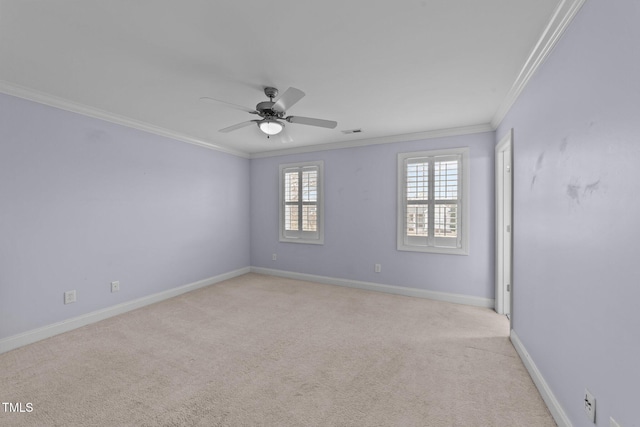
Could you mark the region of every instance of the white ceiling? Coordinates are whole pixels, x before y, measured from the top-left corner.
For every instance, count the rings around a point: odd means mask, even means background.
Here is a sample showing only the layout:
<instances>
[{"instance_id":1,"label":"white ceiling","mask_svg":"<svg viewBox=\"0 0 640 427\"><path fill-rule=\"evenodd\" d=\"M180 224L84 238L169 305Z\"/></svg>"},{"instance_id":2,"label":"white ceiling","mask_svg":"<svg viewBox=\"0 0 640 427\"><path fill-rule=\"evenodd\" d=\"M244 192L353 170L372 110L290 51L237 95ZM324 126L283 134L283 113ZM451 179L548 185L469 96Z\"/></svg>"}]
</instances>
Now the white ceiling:
<instances>
[{"instance_id":1,"label":"white ceiling","mask_svg":"<svg viewBox=\"0 0 640 427\"><path fill-rule=\"evenodd\" d=\"M0 80L4 86L58 100L59 104L72 105L118 117L144 127L232 151L252 154L315 145L385 137L491 123L561 0L333 0L313 1L291 0L135 0L29 0L0 0ZM217 130L255 117L245 112L198 100L206 96L253 108L266 98L263 93L264 86L275 86L282 92L289 87L300 88L307 95L286 113L338 121L336 130L288 123L285 131L293 141L284 143L278 138L267 139L254 125L226 134ZM344 135L342 130L363 129L361 134Z\"/></svg>"}]
</instances>

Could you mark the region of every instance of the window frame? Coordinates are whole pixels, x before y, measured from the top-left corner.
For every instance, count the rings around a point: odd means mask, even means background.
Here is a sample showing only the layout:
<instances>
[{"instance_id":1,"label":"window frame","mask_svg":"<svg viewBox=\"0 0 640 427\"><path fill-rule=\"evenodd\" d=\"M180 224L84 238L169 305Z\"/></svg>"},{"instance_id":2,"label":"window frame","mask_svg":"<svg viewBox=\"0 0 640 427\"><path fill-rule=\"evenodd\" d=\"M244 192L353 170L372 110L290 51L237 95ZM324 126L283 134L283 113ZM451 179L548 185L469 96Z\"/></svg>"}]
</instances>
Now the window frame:
<instances>
[{"instance_id":1,"label":"window frame","mask_svg":"<svg viewBox=\"0 0 640 427\"><path fill-rule=\"evenodd\" d=\"M397 161L397 250L430 253L462 255L469 255L469 205L470 201L469 180L469 147L464 147L456 148L403 153L398 154ZM435 246L436 237L413 239L406 234L407 224L407 204L435 204L436 202L433 197L435 187L433 181L429 181L428 193L430 194L429 202L416 202L408 203L407 192L407 165L413 159L431 159L432 162L437 157L459 157L458 176L458 208L456 224L457 240L457 247L449 247ZM428 244L417 244L418 240L426 241ZM434 224L433 213L429 212Z\"/></svg>"},{"instance_id":2,"label":"window frame","mask_svg":"<svg viewBox=\"0 0 640 427\"><path fill-rule=\"evenodd\" d=\"M279 164L279 241L283 242L309 244L316 244L320 245L324 244L324 188L323 184L324 172L324 161L311 161L283 164ZM314 232L299 230L295 232L285 229L285 206L287 203L285 199L285 173L298 168L300 174L305 169L316 168L318 173L316 190L317 198L315 203L316 207L316 224L317 230ZM300 196L297 202L299 206L298 215L301 215L300 208L305 205L310 203L304 201ZM302 185L298 191L302 193Z\"/></svg>"}]
</instances>

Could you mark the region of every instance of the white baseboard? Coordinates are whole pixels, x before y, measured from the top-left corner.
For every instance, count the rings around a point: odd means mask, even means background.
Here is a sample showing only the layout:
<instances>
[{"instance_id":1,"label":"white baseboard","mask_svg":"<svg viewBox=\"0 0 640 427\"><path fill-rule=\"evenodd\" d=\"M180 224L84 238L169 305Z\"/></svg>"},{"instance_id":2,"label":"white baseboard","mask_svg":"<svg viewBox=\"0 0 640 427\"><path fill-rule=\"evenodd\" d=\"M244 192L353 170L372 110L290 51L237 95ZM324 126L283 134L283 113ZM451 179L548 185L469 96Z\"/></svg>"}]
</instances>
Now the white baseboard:
<instances>
[{"instance_id":1,"label":"white baseboard","mask_svg":"<svg viewBox=\"0 0 640 427\"><path fill-rule=\"evenodd\" d=\"M192 291L204 287L245 274L250 272L250 267L243 268L157 293L79 316L12 336L0 340L0 354L28 344L32 343L93 323L121 314Z\"/></svg>"},{"instance_id":2,"label":"white baseboard","mask_svg":"<svg viewBox=\"0 0 640 427\"><path fill-rule=\"evenodd\" d=\"M457 294L432 291L406 287L387 285L369 282L351 280L322 276L258 267L251 267L251 272L262 274L327 284L356 288L387 293L408 296L424 298L455 303L488 308L494 308L494 299Z\"/></svg>"},{"instance_id":3,"label":"white baseboard","mask_svg":"<svg viewBox=\"0 0 640 427\"><path fill-rule=\"evenodd\" d=\"M571 422L556 398L521 341L515 331L511 330L510 336L513 344L542 397L553 417L559 427L572 427Z\"/></svg>"},{"instance_id":4,"label":"white baseboard","mask_svg":"<svg viewBox=\"0 0 640 427\"><path fill-rule=\"evenodd\" d=\"M494 300L486 298L403 287L329 277L256 267L247 267L175 288L79 316L12 336L0 340L0 354L59 334L158 302L204 287L251 272L294 279L382 292L393 294L431 299L475 306L490 308L494 308Z\"/></svg>"}]
</instances>

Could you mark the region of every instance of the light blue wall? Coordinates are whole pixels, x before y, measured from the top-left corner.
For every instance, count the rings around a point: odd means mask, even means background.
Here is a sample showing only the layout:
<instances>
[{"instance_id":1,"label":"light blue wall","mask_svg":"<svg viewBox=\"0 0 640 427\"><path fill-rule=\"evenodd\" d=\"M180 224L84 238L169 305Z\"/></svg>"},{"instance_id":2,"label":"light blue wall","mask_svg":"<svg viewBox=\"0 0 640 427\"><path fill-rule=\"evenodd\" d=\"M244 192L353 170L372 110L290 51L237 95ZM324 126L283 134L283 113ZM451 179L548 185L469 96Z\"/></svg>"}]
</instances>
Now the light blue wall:
<instances>
[{"instance_id":1,"label":"light blue wall","mask_svg":"<svg viewBox=\"0 0 640 427\"><path fill-rule=\"evenodd\" d=\"M597 397L597 426L608 426L609 416L613 416L622 426L639 426L638 404L640 377L640 224L640 24L640 3L636 0L588 0L548 59L529 84L496 133L498 138L514 127L514 203L514 329L575 427L592 425L583 412L582 392L587 388Z\"/></svg>"},{"instance_id":2,"label":"light blue wall","mask_svg":"<svg viewBox=\"0 0 640 427\"><path fill-rule=\"evenodd\" d=\"M120 303L249 266L249 160L229 155L20 99L0 94L0 339ZM78 303L63 305L63 292L77 289ZM110 293L110 281L120 280L120 293Z\"/></svg>"},{"instance_id":3,"label":"light blue wall","mask_svg":"<svg viewBox=\"0 0 640 427\"><path fill-rule=\"evenodd\" d=\"M493 162L495 135L492 131L486 133L322 151L311 153L255 159L251 160L251 266L338 278L474 296L493 299L494 293L494 216ZM470 206L470 250L468 256L432 254L396 251L397 153L470 146L471 201ZM312 245L278 242L278 164L312 160L324 160L325 228L325 245ZM374 263L382 263L382 273L374 273ZM272 260L272 253L277 253L277 261Z\"/></svg>"}]
</instances>

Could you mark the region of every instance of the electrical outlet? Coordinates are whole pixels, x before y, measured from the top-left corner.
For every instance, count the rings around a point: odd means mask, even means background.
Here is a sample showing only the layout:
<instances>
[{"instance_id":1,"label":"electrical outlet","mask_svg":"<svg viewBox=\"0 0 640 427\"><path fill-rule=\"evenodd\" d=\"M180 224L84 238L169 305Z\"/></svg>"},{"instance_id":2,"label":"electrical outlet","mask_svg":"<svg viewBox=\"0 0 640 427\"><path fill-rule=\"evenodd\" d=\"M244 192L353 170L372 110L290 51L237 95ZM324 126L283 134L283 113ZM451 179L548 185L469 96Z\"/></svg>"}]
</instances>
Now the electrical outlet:
<instances>
[{"instance_id":1,"label":"electrical outlet","mask_svg":"<svg viewBox=\"0 0 640 427\"><path fill-rule=\"evenodd\" d=\"M275 261L277 260L277 255L278 254L274 253L272 255L272 260Z\"/></svg>"},{"instance_id":2,"label":"electrical outlet","mask_svg":"<svg viewBox=\"0 0 640 427\"><path fill-rule=\"evenodd\" d=\"M120 289L120 285L119 281L114 281L112 282L111 283L111 292L118 292Z\"/></svg>"},{"instance_id":3,"label":"electrical outlet","mask_svg":"<svg viewBox=\"0 0 640 427\"><path fill-rule=\"evenodd\" d=\"M611 416L610 419L610 423L609 427L621 427L620 424L618 424Z\"/></svg>"},{"instance_id":4,"label":"electrical outlet","mask_svg":"<svg viewBox=\"0 0 640 427\"><path fill-rule=\"evenodd\" d=\"M375 263L374 268L375 273L380 273L381 271L381 264L376 264Z\"/></svg>"},{"instance_id":5,"label":"electrical outlet","mask_svg":"<svg viewBox=\"0 0 640 427\"><path fill-rule=\"evenodd\" d=\"M64 304L68 304L76 302L76 290L72 290L70 291L66 291L64 294Z\"/></svg>"},{"instance_id":6,"label":"electrical outlet","mask_svg":"<svg viewBox=\"0 0 640 427\"><path fill-rule=\"evenodd\" d=\"M585 389L584 398L584 410L591 422L595 423L596 409L596 400L594 396L588 391L590 390Z\"/></svg>"}]
</instances>

